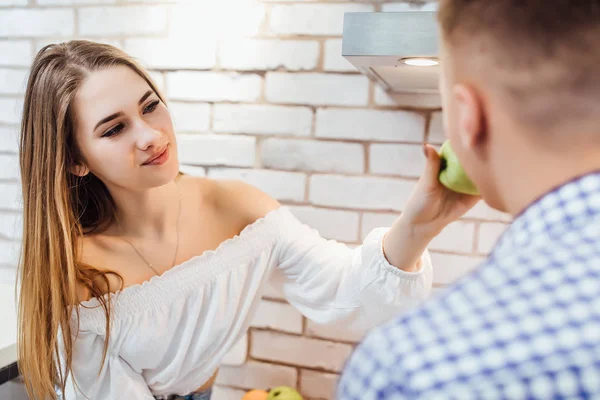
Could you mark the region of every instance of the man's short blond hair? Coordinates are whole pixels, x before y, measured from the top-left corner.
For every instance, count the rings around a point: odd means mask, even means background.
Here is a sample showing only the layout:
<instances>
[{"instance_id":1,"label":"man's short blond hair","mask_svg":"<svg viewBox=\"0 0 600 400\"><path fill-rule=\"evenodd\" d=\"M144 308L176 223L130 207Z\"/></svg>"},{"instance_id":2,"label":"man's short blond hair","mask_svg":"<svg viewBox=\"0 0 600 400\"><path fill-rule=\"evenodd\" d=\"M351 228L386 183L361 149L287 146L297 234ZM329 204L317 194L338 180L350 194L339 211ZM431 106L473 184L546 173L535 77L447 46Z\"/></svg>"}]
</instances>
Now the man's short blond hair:
<instances>
[{"instance_id":1,"label":"man's short blond hair","mask_svg":"<svg viewBox=\"0 0 600 400\"><path fill-rule=\"evenodd\" d=\"M551 126L576 118L600 118L600 0L441 0L438 15L443 37L455 60L464 65L480 63L479 69L492 86L504 96L512 106L517 117L529 124Z\"/></svg>"}]
</instances>

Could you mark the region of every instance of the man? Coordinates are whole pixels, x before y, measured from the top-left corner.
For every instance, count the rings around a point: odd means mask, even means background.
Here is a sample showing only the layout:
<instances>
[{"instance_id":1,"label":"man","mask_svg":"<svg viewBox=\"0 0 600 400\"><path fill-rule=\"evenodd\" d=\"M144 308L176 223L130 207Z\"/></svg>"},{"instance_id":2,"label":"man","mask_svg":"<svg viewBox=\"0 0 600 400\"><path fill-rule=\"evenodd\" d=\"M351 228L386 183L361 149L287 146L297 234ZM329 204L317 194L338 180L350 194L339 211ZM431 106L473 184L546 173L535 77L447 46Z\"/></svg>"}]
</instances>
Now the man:
<instances>
[{"instance_id":1,"label":"man","mask_svg":"<svg viewBox=\"0 0 600 400\"><path fill-rule=\"evenodd\" d=\"M447 135L461 163L489 205L514 215L514 220L481 268L421 307L369 333L348 361L339 385L338 398L342 400L399 399L600 398L600 0L440 0L438 13L442 38L442 72L441 87Z\"/></svg>"}]
</instances>

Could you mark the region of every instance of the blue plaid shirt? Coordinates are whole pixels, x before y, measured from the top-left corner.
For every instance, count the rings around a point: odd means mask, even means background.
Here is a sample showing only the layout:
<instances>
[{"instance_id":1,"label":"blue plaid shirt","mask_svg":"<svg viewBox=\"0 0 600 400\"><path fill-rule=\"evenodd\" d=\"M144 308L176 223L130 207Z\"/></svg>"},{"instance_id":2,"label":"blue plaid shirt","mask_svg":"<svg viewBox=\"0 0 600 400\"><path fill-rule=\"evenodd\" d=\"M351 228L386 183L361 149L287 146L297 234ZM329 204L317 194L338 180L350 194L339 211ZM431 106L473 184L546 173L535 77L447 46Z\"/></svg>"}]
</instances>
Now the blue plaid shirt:
<instances>
[{"instance_id":1,"label":"blue plaid shirt","mask_svg":"<svg viewBox=\"0 0 600 400\"><path fill-rule=\"evenodd\" d=\"M600 398L600 171L577 178L545 195L519 215L502 236L486 262L472 274L421 307L373 330L364 339L347 363L338 388L338 400L405 399L515 399Z\"/></svg>"}]
</instances>

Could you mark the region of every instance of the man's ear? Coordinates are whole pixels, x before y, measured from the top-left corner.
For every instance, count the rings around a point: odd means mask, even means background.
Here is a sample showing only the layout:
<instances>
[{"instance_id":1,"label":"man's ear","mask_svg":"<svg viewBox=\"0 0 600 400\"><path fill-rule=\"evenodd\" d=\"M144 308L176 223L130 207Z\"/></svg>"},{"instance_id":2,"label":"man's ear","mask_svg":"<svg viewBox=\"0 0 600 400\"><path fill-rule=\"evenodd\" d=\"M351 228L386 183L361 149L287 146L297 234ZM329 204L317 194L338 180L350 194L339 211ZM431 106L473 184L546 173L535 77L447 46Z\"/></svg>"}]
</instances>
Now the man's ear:
<instances>
[{"instance_id":1,"label":"man's ear","mask_svg":"<svg viewBox=\"0 0 600 400\"><path fill-rule=\"evenodd\" d=\"M90 171L88 167L84 165L79 164L79 165L72 166L70 169L70 172L75 175L81 177L88 175Z\"/></svg>"},{"instance_id":2,"label":"man's ear","mask_svg":"<svg viewBox=\"0 0 600 400\"><path fill-rule=\"evenodd\" d=\"M472 148L484 139L485 131L485 127L483 111L483 105L481 99L476 91L470 86L462 84L458 84L453 89L453 95L455 98L457 117L459 127L458 132L461 145L465 148Z\"/></svg>"}]
</instances>

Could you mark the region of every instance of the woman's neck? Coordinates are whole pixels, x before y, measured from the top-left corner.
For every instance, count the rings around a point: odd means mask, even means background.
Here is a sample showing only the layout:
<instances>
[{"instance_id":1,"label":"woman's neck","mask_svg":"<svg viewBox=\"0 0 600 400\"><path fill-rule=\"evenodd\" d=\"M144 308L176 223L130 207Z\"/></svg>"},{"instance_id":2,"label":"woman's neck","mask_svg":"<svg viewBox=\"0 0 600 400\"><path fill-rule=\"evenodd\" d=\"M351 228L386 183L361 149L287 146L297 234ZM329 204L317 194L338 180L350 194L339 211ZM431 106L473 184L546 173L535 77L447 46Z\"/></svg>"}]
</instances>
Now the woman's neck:
<instances>
[{"instance_id":1,"label":"woman's neck","mask_svg":"<svg viewBox=\"0 0 600 400\"><path fill-rule=\"evenodd\" d=\"M165 185L140 192L126 191L111 191L117 210L117 222L114 234L122 236L162 239L175 233L180 204L180 190L178 182L173 181Z\"/></svg>"}]
</instances>

